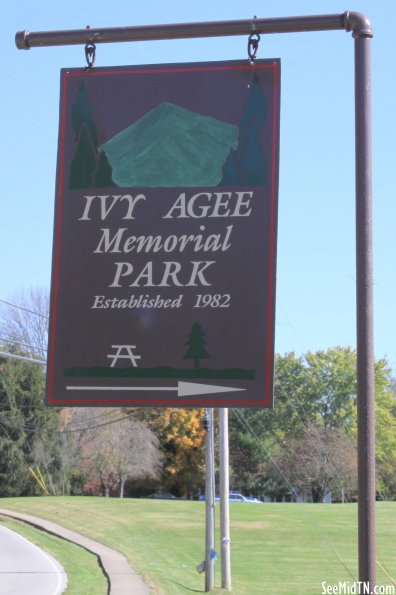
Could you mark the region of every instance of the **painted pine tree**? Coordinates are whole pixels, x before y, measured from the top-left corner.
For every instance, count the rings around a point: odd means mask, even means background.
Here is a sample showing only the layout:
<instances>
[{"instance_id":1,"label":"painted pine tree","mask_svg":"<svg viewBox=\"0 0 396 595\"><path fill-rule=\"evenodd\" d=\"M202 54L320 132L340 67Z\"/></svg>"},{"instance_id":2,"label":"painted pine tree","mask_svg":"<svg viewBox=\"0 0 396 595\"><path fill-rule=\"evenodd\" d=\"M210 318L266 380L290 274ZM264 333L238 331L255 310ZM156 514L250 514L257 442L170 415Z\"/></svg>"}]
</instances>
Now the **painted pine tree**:
<instances>
[{"instance_id":1,"label":"painted pine tree","mask_svg":"<svg viewBox=\"0 0 396 595\"><path fill-rule=\"evenodd\" d=\"M76 189L91 188L93 185L93 178L96 167L96 148L93 143L89 130L85 123L81 127L78 138L77 147L72 161L70 170L69 187L71 189Z\"/></svg>"},{"instance_id":2,"label":"painted pine tree","mask_svg":"<svg viewBox=\"0 0 396 595\"><path fill-rule=\"evenodd\" d=\"M266 117L266 102L261 87L258 75L254 73L245 105L239 128L239 161L242 184L251 185L267 184L267 176L265 158L260 141Z\"/></svg>"},{"instance_id":3,"label":"painted pine tree","mask_svg":"<svg viewBox=\"0 0 396 595\"><path fill-rule=\"evenodd\" d=\"M259 185L267 183L267 168L266 161L261 144L261 137L266 117L266 102L261 88L259 76L254 72L247 97L244 106L244 111L239 126L238 146L236 151L231 150L223 167L223 176L220 185Z\"/></svg>"},{"instance_id":4,"label":"painted pine tree","mask_svg":"<svg viewBox=\"0 0 396 595\"><path fill-rule=\"evenodd\" d=\"M115 185L112 179L112 169L107 159L106 155L102 152L98 152L98 147L97 130L94 118L94 111L87 92L85 81L82 81L79 86L75 103L72 108L71 120L77 144L74 156L71 165L69 183L70 189L80 189L96 187L107 187Z\"/></svg>"},{"instance_id":5,"label":"painted pine tree","mask_svg":"<svg viewBox=\"0 0 396 595\"><path fill-rule=\"evenodd\" d=\"M76 100L72 108L72 124L75 134L75 140L78 140L82 126L85 124L89 132L93 145L97 148L97 133L96 126L93 115L93 107L89 100L87 91L85 81L80 81Z\"/></svg>"},{"instance_id":6,"label":"painted pine tree","mask_svg":"<svg viewBox=\"0 0 396 595\"><path fill-rule=\"evenodd\" d=\"M202 328L200 324L196 322L192 327L191 331L188 335L188 339L185 345L189 346L183 359L194 359L194 368L199 368L199 361L202 359L206 359L211 358L207 352L206 347L205 335Z\"/></svg>"},{"instance_id":7,"label":"painted pine tree","mask_svg":"<svg viewBox=\"0 0 396 595\"><path fill-rule=\"evenodd\" d=\"M224 164L223 169L223 176L220 185L224 186L227 185L231 186L234 185L240 185L241 183L240 169L238 155L237 151L231 149L229 153L228 157Z\"/></svg>"},{"instance_id":8,"label":"painted pine tree","mask_svg":"<svg viewBox=\"0 0 396 595\"><path fill-rule=\"evenodd\" d=\"M106 187L110 187L115 186L112 177L112 168L110 164L104 151L100 151L97 162L97 166L96 170L94 174L94 179L93 186L96 188Z\"/></svg>"}]
</instances>

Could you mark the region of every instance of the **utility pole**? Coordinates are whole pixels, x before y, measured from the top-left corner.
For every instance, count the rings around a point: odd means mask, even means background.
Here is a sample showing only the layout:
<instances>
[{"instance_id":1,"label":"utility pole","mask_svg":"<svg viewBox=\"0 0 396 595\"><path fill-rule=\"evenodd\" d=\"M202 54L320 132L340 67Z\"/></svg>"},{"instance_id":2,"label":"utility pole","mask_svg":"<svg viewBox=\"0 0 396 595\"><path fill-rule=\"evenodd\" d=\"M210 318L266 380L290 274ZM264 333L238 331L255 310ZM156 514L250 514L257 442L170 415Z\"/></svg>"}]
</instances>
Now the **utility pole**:
<instances>
[{"instance_id":1,"label":"utility pole","mask_svg":"<svg viewBox=\"0 0 396 595\"><path fill-rule=\"evenodd\" d=\"M206 430L205 471L205 513L206 517L205 540L205 591L208 592L214 590L215 582L214 570L215 564L215 509L214 494L215 490L214 479L214 439L213 408L205 408L204 425Z\"/></svg>"},{"instance_id":2,"label":"utility pole","mask_svg":"<svg viewBox=\"0 0 396 595\"><path fill-rule=\"evenodd\" d=\"M229 444L228 421L228 408L219 408L219 431L220 453L220 527L221 549L221 585L223 589L231 591L231 575L230 552L229 506Z\"/></svg>"}]
</instances>

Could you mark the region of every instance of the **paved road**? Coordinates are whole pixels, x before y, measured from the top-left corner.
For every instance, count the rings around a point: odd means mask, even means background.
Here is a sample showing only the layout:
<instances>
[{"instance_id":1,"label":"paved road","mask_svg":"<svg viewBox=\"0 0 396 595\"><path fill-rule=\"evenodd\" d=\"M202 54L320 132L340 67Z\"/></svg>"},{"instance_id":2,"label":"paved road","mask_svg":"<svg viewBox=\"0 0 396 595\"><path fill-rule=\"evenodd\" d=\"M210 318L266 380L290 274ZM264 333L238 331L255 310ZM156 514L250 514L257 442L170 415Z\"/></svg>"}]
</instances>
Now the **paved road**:
<instances>
[{"instance_id":1,"label":"paved road","mask_svg":"<svg viewBox=\"0 0 396 595\"><path fill-rule=\"evenodd\" d=\"M23 513L0 508L0 514L9 517L28 523L60 537L78 545L98 556L101 565L109 581L109 595L149 595L150 591L148 586L134 570L130 565L127 559L117 551L102 544L94 541L76 532L61 526L56 523Z\"/></svg>"},{"instance_id":2,"label":"paved road","mask_svg":"<svg viewBox=\"0 0 396 595\"><path fill-rule=\"evenodd\" d=\"M66 589L67 579L65 571L57 561L45 552L23 537L0 524L0 595L59 595Z\"/></svg>"}]
</instances>

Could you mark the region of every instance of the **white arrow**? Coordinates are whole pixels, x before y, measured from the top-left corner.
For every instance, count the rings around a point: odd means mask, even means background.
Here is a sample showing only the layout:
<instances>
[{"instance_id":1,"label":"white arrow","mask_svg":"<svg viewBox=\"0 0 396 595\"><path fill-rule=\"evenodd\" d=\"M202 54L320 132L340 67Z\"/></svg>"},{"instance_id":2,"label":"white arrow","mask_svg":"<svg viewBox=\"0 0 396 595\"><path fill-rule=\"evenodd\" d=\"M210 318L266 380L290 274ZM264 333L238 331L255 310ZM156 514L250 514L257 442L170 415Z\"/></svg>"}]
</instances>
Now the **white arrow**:
<instances>
[{"instance_id":1,"label":"white arrow","mask_svg":"<svg viewBox=\"0 0 396 595\"><path fill-rule=\"evenodd\" d=\"M247 389L241 388L229 387L183 382L179 381L177 387L149 387L145 386L141 387L127 386L66 386L66 390L91 391L177 391L179 397L186 396L231 392L236 391L243 391Z\"/></svg>"}]
</instances>

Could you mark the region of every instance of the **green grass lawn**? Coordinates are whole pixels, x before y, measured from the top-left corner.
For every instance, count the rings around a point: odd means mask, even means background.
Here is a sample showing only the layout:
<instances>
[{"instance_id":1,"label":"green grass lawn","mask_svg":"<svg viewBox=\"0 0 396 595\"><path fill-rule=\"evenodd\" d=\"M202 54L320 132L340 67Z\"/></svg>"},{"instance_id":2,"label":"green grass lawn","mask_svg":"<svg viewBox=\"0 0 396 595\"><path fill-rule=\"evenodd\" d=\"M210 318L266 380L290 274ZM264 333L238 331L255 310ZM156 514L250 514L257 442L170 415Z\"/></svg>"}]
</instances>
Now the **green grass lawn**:
<instances>
[{"instance_id":1,"label":"green grass lawn","mask_svg":"<svg viewBox=\"0 0 396 595\"><path fill-rule=\"evenodd\" d=\"M264 504L260 505L235 503L230 506L231 518L232 592L236 595L319 595L322 591L322 581L332 586L341 581L357 581L357 507L353 504ZM39 497L32 498L0 499L0 507L7 508L49 519L80 532L123 553L136 571L140 573L156 594L173 595L204 591L204 577L196 572L195 566L204 559L204 503L200 502L125 499L125 500L88 497ZM396 585L396 503L384 503L377 504L378 585ZM217 562L216 585L220 586L220 562Z\"/></svg>"},{"instance_id":2,"label":"green grass lawn","mask_svg":"<svg viewBox=\"0 0 396 595\"><path fill-rule=\"evenodd\" d=\"M71 595L107 595L108 587L108 583L99 565L97 557L76 545L39 530L25 523L11 519L0 515L0 523L6 526L10 529L22 535L27 539L57 559L62 565L66 572L68 579L68 587L64 594Z\"/></svg>"}]
</instances>

